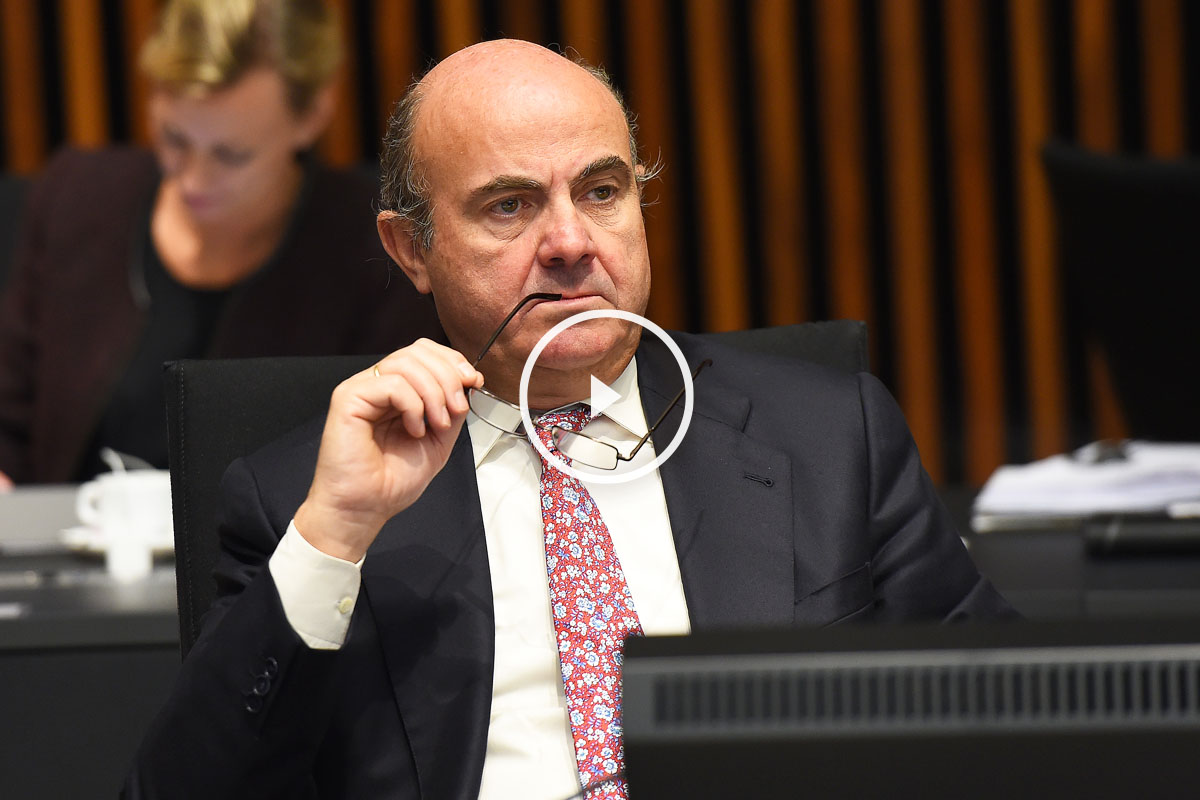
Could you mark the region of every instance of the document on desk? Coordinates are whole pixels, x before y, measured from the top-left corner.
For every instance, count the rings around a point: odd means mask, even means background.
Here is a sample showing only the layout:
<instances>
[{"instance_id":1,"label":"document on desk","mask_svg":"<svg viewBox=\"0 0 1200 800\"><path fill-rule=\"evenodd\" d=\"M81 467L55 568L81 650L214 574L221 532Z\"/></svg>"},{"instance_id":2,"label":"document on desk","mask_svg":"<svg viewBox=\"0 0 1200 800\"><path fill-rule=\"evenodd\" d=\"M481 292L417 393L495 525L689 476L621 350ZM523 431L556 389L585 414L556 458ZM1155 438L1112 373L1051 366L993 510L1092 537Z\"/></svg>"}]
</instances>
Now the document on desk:
<instances>
[{"instance_id":1,"label":"document on desk","mask_svg":"<svg viewBox=\"0 0 1200 800\"><path fill-rule=\"evenodd\" d=\"M31 555L57 552L66 550L61 533L65 528L78 524L75 501L78 485L41 485L22 487L0 495L0 555Z\"/></svg>"},{"instance_id":2,"label":"document on desk","mask_svg":"<svg viewBox=\"0 0 1200 800\"><path fill-rule=\"evenodd\" d=\"M989 479L975 501L971 525L977 532L1070 524L1095 515L1137 513L1159 513L1170 516L1195 516L1200 507L1200 445L1133 441L1122 446L1119 456L1100 460L1079 457L1078 453L1057 455L1028 464L1001 467Z\"/></svg>"}]
</instances>

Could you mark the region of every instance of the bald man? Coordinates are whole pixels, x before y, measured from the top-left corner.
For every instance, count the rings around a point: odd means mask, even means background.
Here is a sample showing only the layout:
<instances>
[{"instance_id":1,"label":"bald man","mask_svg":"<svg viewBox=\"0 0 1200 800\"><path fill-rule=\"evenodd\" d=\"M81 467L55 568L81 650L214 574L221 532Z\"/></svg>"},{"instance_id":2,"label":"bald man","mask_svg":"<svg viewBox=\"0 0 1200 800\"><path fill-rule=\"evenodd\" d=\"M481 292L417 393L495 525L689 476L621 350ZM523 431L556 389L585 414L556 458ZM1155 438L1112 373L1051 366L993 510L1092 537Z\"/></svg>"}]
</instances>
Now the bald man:
<instances>
[{"instance_id":1,"label":"bald man","mask_svg":"<svg viewBox=\"0 0 1200 800\"><path fill-rule=\"evenodd\" d=\"M516 413L521 370L538 340L556 324L590 309L643 313L651 284L639 189L646 178L625 108L602 75L528 42L494 41L469 47L440 63L409 91L388 124L379 233L387 250L421 292L432 293L452 348L423 341L389 355L334 390L328 416L230 468L218 574L219 597L168 704L146 739L126 791L138 797L564 798L598 782L590 797L625 797L622 769L619 716L620 636L746 625L817 625L853 619L956 619L1010 614L1008 606L975 570L930 486L900 413L879 382L801 363L735 354L696 336L673 335L691 369L711 361L695 380L692 425L671 458L626 483L570 482L533 447ZM592 376L614 388L618 401L577 432L622 454L615 473L648 465L680 426L680 371L667 348L624 319L600 318L572 326L551 341L530 371L529 408L557 409L589 399ZM562 443L567 410L533 423L547 448ZM635 457L630 453L664 409L670 412ZM588 552L570 555L577 531Z\"/></svg>"}]
</instances>

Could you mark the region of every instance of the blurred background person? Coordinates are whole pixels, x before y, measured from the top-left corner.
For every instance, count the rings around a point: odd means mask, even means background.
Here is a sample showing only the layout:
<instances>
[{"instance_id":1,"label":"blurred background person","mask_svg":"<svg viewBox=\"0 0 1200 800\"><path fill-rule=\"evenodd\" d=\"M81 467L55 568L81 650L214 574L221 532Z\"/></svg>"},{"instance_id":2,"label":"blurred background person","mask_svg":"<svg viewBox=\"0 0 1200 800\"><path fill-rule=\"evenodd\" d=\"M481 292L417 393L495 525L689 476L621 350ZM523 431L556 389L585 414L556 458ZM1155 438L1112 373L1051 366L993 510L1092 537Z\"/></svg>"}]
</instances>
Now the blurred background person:
<instances>
[{"instance_id":1,"label":"blurred background person","mask_svg":"<svg viewBox=\"0 0 1200 800\"><path fill-rule=\"evenodd\" d=\"M333 80L341 59L341 33L335 12L320 0L175 0L164 7L156 30L141 50L141 66L153 84L148 111L154 154L131 148L62 152L49 163L31 190L0 312L0 483L83 481L105 468L98 454L104 446L164 468L167 456L161 365L171 359L388 352L422 335L441 339L434 309L390 263L380 246L374 223L375 178L366 171L335 171L319 165L310 152L336 110Z\"/></svg>"}]
</instances>

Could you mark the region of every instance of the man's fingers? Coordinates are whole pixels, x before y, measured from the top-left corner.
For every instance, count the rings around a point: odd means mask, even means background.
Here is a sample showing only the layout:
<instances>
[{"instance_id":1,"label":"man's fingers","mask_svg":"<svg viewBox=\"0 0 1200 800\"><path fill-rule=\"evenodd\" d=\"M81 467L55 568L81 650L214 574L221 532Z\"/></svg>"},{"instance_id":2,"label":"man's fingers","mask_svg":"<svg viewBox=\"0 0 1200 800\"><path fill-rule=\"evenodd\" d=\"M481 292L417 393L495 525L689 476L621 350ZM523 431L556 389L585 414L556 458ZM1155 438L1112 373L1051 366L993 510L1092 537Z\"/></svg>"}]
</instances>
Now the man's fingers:
<instances>
[{"instance_id":1,"label":"man's fingers","mask_svg":"<svg viewBox=\"0 0 1200 800\"><path fill-rule=\"evenodd\" d=\"M427 340L421 340L417 343L390 355L376 365L371 375L400 375L418 392L426 406L425 415L430 424L448 428L452 417L465 414L469 408L466 396L466 388L480 385L482 376L456 351Z\"/></svg>"}]
</instances>

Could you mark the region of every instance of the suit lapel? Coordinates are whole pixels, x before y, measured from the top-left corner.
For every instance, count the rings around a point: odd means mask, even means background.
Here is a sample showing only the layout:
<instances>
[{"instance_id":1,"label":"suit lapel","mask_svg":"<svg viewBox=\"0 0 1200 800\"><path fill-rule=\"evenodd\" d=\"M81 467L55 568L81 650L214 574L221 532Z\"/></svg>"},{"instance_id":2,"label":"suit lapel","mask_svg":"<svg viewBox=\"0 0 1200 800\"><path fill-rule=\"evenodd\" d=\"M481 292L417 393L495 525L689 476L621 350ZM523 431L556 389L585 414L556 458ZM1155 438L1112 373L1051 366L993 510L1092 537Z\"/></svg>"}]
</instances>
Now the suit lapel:
<instances>
[{"instance_id":1,"label":"suit lapel","mask_svg":"<svg viewBox=\"0 0 1200 800\"><path fill-rule=\"evenodd\" d=\"M710 367L695 380L695 410L689 428L675 453L659 468L693 629L755 625L784 625L792 623L794 604L793 523L791 458L743 433L752 408L749 398L719 383L718 368ZM645 339L638 353L638 375L647 420L656 419L679 389L679 367L662 343ZM682 401L660 426L653 436L657 452L665 448L673 439L682 419Z\"/></svg>"},{"instance_id":2,"label":"suit lapel","mask_svg":"<svg viewBox=\"0 0 1200 800\"><path fill-rule=\"evenodd\" d=\"M374 616L400 715L411 744L423 797L468 797L477 793L485 755L494 662L494 612L485 538L468 432L464 427L445 468L436 476L417 503L388 522L371 549L363 567L363 586Z\"/></svg>"}]
</instances>

